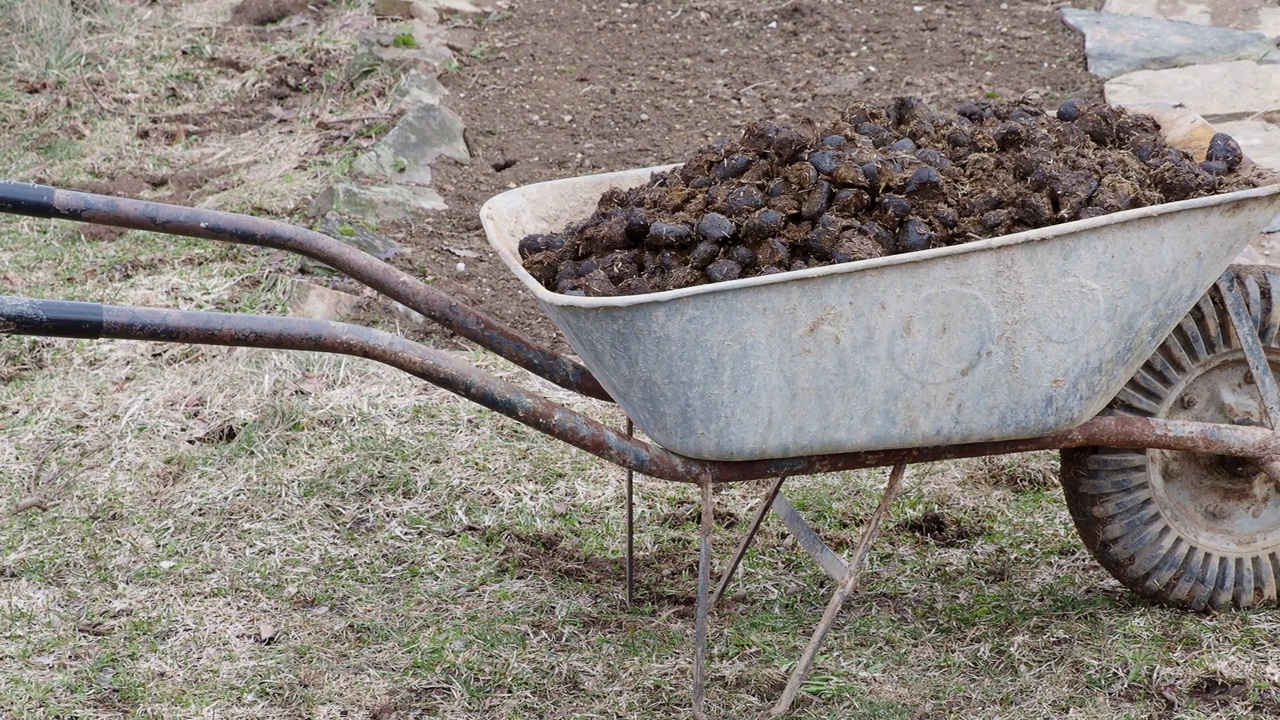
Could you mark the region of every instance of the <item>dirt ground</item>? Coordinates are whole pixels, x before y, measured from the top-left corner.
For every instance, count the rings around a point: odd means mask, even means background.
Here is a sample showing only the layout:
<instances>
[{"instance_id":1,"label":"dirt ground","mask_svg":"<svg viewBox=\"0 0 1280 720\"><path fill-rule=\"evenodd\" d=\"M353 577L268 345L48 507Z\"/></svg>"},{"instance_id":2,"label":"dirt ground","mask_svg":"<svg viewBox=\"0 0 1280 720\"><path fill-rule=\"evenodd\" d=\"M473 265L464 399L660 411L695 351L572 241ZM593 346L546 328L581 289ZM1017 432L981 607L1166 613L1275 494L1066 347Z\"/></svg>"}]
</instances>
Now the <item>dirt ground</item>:
<instances>
[{"instance_id":1,"label":"dirt ground","mask_svg":"<svg viewBox=\"0 0 1280 720\"><path fill-rule=\"evenodd\" d=\"M765 4L741 0L715 0L691 5L673 0L585 5L567 0L522 3L499 3L494 17L476 25L473 47L458 54L462 67L440 78L451 93L444 102L465 120L472 163L439 167L437 187L451 210L383 231L416 248L401 264L431 278L438 287L539 339L553 338L555 331L497 258L489 254L477 210L489 198L511 187L564 177L681 161L706 142L723 136L736 137L745 123L762 119L787 122L803 116L831 119L855 99L882 101L899 94L915 94L939 109L950 109L967 100L1039 94L1051 108L1066 97L1101 99L1101 82L1086 73L1082 39L1061 23L1056 9L1071 4L1088 9L1097 3L965 0L872 3L804 0ZM458 256L445 248L467 249L484 254L457 273Z\"/></svg>"}]
</instances>

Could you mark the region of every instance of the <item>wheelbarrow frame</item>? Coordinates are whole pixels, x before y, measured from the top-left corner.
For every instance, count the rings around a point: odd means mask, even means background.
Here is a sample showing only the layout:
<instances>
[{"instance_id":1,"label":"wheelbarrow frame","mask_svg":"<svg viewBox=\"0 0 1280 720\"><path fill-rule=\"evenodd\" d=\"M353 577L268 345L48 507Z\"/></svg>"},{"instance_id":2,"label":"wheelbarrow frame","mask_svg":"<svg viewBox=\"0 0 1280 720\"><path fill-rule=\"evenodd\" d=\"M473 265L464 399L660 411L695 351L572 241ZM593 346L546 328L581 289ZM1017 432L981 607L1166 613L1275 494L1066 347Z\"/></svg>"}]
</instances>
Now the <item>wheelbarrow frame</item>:
<instances>
[{"instance_id":1,"label":"wheelbarrow frame","mask_svg":"<svg viewBox=\"0 0 1280 720\"><path fill-rule=\"evenodd\" d=\"M708 614L725 589L766 514L774 505L801 545L840 583L773 713L786 713L845 597L855 588L865 555L900 488L906 465L952 459L1080 447L1153 448L1249 458L1280 483L1280 418L1280 392L1256 333L1247 332L1249 313L1234 275L1227 269L1217 284L1258 387L1271 428L1118 416L1094 418L1062 433L1024 439L747 461L710 461L684 457L632 437L630 420L622 432L418 342L358 325L310 319L116 306L93 303L0 296L0 333L94 339L121 339L324 352L366 358L395 367L626 469L626 592L630 604L634 577L632 492L634 472L659 479L697 485L702 491L692 701L694 717L704 716ZM0 179L0 213L74 221L250 245L290 252L315 259L543 378L582 395L607 401L612 399L585 367L527 338L406 273L334 238L284 222L224 212L93 194ZM827 548L779 493L788 477L885 466L893 468L879 505L846 566ZM711 588L712 485L775 477L714 592Z\"/></svg>"}]
</instances>

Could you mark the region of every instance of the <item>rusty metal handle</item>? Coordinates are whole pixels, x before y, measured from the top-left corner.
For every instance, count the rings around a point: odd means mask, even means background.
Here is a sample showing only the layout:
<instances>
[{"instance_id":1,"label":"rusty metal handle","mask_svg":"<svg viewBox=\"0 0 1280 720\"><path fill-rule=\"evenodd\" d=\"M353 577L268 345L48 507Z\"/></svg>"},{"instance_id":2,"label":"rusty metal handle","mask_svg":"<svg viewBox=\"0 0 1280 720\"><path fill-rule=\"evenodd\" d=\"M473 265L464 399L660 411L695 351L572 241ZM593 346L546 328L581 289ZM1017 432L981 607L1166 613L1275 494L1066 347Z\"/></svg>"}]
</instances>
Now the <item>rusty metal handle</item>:
<instances>
[{"instance_id":1,"label":"rusty metal handle","mask_svg":"<svg viewBox=\"0 0 1280 720\"><path fill-rule=\"evenodd\" d=\"M0 296L0 334L63 335L72 337L126 339L326 352L368 358L400 369L615 464L655 478L688 483L739 481L1002 454L1087 446L1154 448L1258 458L1280 457L1280 435L1268 428L1118 416L1095 418L1074 429L1056 435L1016 440L752 461L722 462L687 458L619 433L596 421L442 353L406 339L358 325L306 319L126 307Z\"/></svg>"},{"instance_id":2,"label":"rusty metal handle","mask_svg":"<svg viewBox=\"0 0 1280 720\"><path fill-rule=\"evenodd\" d=\"M104 322L103 306L93 303L53 300L32 300L25 298L0 296L0 334L33 335L86 339L101 339Z\"/></svg>"},{"instance_id":3,"label":"rusty metal handle","mask_svg":"<svg viewBox=\"0 0 1280 720\"><path fill-rule=\"evenodd\" d=\"M259 246L304 255L328 265L388 297L398 301L464 337L561 386L600 400L612 399L586 368L528 339L486 315L427 285L422 281L332 237L287 223L225 212L72 191L42 185L0 180L0 213L68 220Z\"/></svg>"}]
</instances>

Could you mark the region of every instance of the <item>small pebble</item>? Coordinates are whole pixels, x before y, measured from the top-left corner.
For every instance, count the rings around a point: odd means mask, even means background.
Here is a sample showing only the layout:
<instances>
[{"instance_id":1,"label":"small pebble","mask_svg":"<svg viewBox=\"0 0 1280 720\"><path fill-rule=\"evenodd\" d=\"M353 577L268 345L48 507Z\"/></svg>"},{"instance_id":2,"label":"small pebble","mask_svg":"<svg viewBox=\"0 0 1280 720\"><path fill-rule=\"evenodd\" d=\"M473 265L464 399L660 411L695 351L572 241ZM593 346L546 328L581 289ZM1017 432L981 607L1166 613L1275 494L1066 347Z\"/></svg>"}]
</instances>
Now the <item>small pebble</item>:
<instances>
[{"instance_id":1,"label":"small pebble","mask_svg":"<svg viewBox=\"0 0 1280 720\"><path fill-rule=\"evenodd\" d=\"M466 264L463 262L459 262L454 266L457 272L461 273L466 271Z\"/></svg>"}]
</instances>

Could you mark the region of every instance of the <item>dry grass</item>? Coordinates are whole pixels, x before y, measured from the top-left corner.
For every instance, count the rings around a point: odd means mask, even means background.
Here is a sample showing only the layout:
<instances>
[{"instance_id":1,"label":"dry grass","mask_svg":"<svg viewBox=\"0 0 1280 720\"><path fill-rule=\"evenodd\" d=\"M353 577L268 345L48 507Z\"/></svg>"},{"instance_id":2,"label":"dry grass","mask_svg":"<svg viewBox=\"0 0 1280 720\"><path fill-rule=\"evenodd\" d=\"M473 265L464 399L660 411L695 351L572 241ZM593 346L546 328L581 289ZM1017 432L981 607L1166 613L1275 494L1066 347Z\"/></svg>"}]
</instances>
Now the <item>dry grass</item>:
<instances>
[{"instance_id":1,"label":"dry grass","mask_svg":"<svg viewBox=\"0 0 1280 720\"><path fill-rule=\"evenodd\" d=\"M620 471L392 370L350 359L212 348L3 337L0 341L0 708L4 717L416 718L667 717L686 714L692 639L696 498L686 487L641 480L638 500L639 608L622 606ZM914 467L857 596L830 637L796 715L803 718L1232 718L1280 716L1274 611L1198 616L1147 607L1103 574L1081 548L1052 480L1053 456L1042 455ZM14 134L0 149L0 175L79 183L206 165L230 168L200 190L203 204L287 214L351 151L328 145L314 118L376 108L387 79L290 96L297 117L236 133L208 128L177 141L156 129L254 99L273 70L294 61L340 63L365 12L352 5L308 33L250 38L216 26L226 4L49 2L43 14L11 2L0 7L8 34L0 60L0 123ZM5 218L0 223L0 291L142 304L264 312L279 311L293 281L286 266L257 251L134 233L109 241L86 240L76 227ZM775 696L832 586L771 520L763 529L733 590L712 621L710 705L720 717L749 717ZM790 480L788 494L837 550L846 553L876 501L882 474L861 473ZM756 484L718 491L717 559L724 562L762 489ZM465 358L616 424L614 409L568 397L479 352ZM198 58L242 58L250 68L239 73ZM53 86L31 93L12 89L43 81ZM9 512L38 496L44 508Z\"/></svg>"},{"instance_id":2,"label":"dry grass","mask_svg":"<svg viewBox=\"0 0 1280 720\"><path fill-rule=\"evenodd\" d=\"M354 78L347 67L355 53L354 35L373 21L360 5L339 6L297 31L226 25L234 1L214 0L198 3L102 2L71 0L45 0L36 4L0 0L0 19L23 30L0 39L0 64L9 80L0 94L0 125L16 130L16 152L5 152L0 176L21 175L73 186L94 181L122 184L131 194L179 171L204 206L292 216L337 166L347 163L385 127L375 123L323 130L318 122L336 117L378 115L394 77L380 70Z\"/></svg>"}]
</instances>

